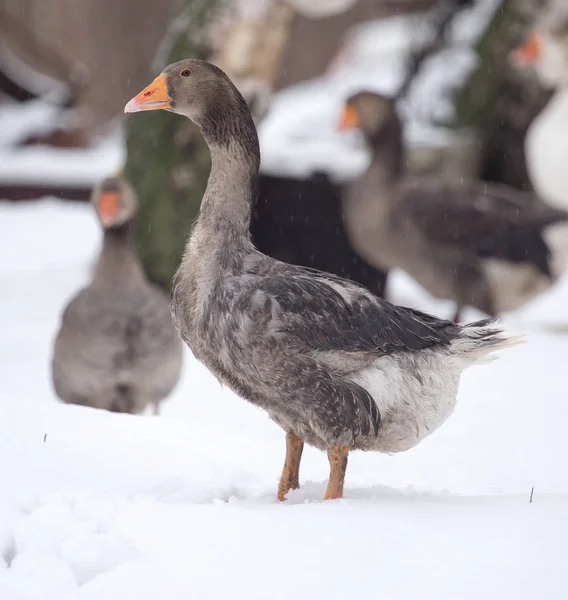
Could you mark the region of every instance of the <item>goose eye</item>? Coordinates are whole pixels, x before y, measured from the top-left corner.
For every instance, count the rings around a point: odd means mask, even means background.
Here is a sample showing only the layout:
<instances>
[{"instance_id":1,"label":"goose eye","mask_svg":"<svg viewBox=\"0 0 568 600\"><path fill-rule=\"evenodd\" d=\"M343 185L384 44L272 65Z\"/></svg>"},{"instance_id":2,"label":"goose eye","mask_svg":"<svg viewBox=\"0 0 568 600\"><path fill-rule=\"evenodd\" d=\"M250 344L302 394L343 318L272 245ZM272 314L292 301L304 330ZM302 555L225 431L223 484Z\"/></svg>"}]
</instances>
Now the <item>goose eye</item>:
<instances>
[{"instance_id":1,"label":"goose eye","mask_svg":"<svg viewBox=\"0 0 568 600\"><path fill-rule=\"evenodd\" d=\"M191 71L189 69L185 69L180 72L180 76L185 77L189 77L191 75Z\"/></svg>"}]
</instances>

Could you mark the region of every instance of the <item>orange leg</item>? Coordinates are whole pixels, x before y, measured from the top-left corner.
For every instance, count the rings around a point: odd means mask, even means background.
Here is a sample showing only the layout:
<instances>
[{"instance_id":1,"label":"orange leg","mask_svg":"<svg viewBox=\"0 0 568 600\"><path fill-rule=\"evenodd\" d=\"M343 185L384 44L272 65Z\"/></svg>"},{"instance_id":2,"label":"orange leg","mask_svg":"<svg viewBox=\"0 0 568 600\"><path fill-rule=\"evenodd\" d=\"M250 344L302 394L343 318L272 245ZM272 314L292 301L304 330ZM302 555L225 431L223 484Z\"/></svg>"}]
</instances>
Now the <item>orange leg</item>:
<instances>
[{"instance_id":1,"label":"orange leg","mask_svg":"<svg viewBox=\"0 0 568 600\"><path fill-rule=\"evenodd\" d=\"M349 450L347 446L334 446L329 448L327 453L330 464L330 476L324 500L335 499L343 498L343 489L345 476L348 460L348 456Z\"/></svg>"},{"instance_id":2,"label":"orange leg","mask_svg":"<svg viewBox=\"0 0 568 600\"><path fill-rule=\"evenodd\" d=\"M297 489L300 487L299 482L299 468L304 444L303 440L293 433L289 431L286 435L286 458L279 484L278 491L278 501L284 501L287 493L290 489Z\"/></svg>"}]
</instances>

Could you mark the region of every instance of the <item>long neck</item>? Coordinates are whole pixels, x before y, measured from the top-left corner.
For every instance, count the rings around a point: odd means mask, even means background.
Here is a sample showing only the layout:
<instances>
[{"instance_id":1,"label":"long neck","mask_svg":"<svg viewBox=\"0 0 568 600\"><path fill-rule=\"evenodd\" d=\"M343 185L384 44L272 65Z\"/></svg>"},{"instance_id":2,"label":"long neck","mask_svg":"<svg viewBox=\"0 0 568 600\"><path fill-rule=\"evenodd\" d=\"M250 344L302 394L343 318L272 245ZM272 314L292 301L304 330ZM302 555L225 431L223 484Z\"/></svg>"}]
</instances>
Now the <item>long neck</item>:
<instances>
[{"instance_id":1,"label":"long neck","mask_svg":"<svg viewBox=\"0 0 568 600\"><path fill-rule=\"evenodd\" d=\"M392 241L396 234L392 227L392 219L393 209L400 197L400 180L403 173L404 151L403 147L402 126L396 117L384 125L382 131L367 140L372 151L372 160L367 172L349 187L343 197L343 208L346 229L352 245L369 263L381 268L391 268L391 257L387 255L393 245Z\"/></svg>"},{"instance_id":2,"label":"long neck","mask_svg":"<svg viewBox=\"0 0 568 600\"><path fill-rule=\"evenodd\" d=\"M226 146L210 144L211 158L211 171L206 191L202 200L199 221L207 227L233 233L239 236L248 235L251 215L251 209L254 199L258 174L258 164L255 159L236 143Z\"/></svg>"},{"instance_id":3,"label":"long neck","mask_svg":"<svg viewBox=\"0 0 568 600\"><path fill-rule=\"evenodd\" d=\"M346 196L344 206L346 213L363 225L368 227L379 222L386 223L386 216L390 211L392 206L398 199L399 183L403 174L404 154L402 126L398 118L394 115L382 128L380 132L366 138L372 153L371 162L366 172L355 182Z\"/></svg>"},{"instance_id":4,"label":"long neck","mask_svg":"<svg viewBox=\"0 0 568 600\"><path fill-rule=\"evenodd\" d=\"M199 220L200 226L216 232L222 232L227 241L248 239L252 205L255 197L260 159L260 153L257 132L249 112L242 99L242 105L239 101L236 106L225 107L224 114L210 116L202 128L202 132L211 152L212 165L207 187L201 205Z\"/></svg>"},{"instance_id":5,"label":"long neck","mask_svg":"<svg viewBox=\"0 0 568 600\"><path fill-rule=\"evenodd\" d=\"M372 151L372 160L370 170L375 172L380 169L381 177L384 184L388 186L394 185L403 176L405 155L403 131L402 125L397 115L393 115L384 125L379 132L369 137L368 141Z\"/></svg>"},{"instance_id":6,"label":"long neck","mask_svg":"<svg viewBox=\"0 0 568 600\"><path fill-rule=\"evenodd\" d=\"M122 286L131 283L137 283L144 280L144 274L135 253L133 245L133 224L129 222L119 226L106 229L104 233L103 246L99 259L95 268L93 282L94 286L114 285L118 284Z\"/></svg>"}]
</instances>

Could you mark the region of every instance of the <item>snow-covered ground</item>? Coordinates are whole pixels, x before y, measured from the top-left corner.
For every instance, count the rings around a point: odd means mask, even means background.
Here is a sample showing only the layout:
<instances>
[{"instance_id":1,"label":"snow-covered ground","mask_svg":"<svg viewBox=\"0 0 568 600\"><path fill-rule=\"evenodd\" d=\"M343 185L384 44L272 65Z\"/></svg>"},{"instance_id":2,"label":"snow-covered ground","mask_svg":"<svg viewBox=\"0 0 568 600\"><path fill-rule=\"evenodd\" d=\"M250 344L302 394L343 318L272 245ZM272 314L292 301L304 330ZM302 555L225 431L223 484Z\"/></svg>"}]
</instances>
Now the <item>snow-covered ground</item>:
<instances>
[{"instance_id":1,"label":"snow-covered ground","mask_svg":"<svg viewBox=\"0 0 568 600\"><path fill-rule=\"evenodd\" d=\"M412 451L396 456L356 453L350 458L344 501L322 502L328 469L325 455L307 448L301 471L302 488L281 505L274 499L284 451L283 434L265 415L221 387L188 353L182 381L159 417L120 415L60 404L52 391L49 374L51 345L64 302L86 281L101 238L89 206L47 202L0 206L0 600L119 600L194 599L298 600L362 598L407 599L566 599L565 565L568 554L568 406L565 383L568 337L549 326L567 321L568 281L526 310L505 320L510 329L528 331L528 344L505 352L492 364L471 368L463 378L457 410L444 426ZM449 307L429 299L401 274L394 275L392 298L448 314Z\"/></svg>"}]
</instances>

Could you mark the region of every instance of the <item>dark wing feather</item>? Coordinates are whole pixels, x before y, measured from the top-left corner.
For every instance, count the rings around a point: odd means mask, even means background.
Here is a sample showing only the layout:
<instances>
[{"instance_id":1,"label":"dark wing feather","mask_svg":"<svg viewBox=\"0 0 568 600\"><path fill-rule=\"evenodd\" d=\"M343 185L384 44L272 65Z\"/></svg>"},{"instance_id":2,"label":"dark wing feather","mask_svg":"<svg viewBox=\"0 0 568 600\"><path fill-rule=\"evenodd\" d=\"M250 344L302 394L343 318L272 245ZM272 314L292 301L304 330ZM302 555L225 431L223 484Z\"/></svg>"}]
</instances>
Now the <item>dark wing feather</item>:
<instances>
[{"instance_id":1,"label":"dark wing feather","mask_svg":"<svg viewBox=\"0 0 568 600\"><path fill-rule=\"evenodd\" d=\"M353 283L318 271L286 265L280 263L269 276L265 276L259 286L259 290L277 302L283 316L281 333L288 334L306 349L325 351L341 350L354 352L359 351L382 353L404 350L419 350L433 346L447 344L459 335L459 328L453 323L412 309L395 306L375 296L364 288Z\"/></svg>"},{"instance_id":2,"label":"dark wing feather","mask_svg":"<svg viewBox=\"0 0 568 600\"><path fill-rule=\"evenodd\" d=\"M405 185L401 213L410 214L413 221L430 240L438 243L455 245L481 258L495 258L517 263L531 263L550 277L550 251L542 235L544 228L555 223L568 220L568 215L565 211L548 206L532 193L519 191L507 186L477 183L460 186L456 184L416 180Z\"/></svg>"}]
</instances>

